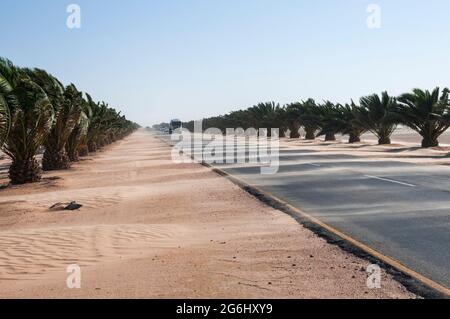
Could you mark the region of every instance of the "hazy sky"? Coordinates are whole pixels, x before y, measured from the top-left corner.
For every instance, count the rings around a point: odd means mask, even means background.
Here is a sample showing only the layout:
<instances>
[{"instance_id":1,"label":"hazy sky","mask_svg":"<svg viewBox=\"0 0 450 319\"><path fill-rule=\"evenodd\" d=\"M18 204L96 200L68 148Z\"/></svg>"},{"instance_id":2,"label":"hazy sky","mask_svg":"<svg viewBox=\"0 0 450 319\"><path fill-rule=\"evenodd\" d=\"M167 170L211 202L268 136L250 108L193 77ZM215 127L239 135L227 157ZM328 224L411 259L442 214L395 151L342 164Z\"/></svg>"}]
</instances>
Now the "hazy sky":
<instances>
[{"instance_id":1,"label":"hazy sky","mask_svg":"<svg viewBox=\"0 0 450 319\"><path fill-rule=\"evenodd\" d=\"M414 87L450 86L450 0L440 0L239 0L1 0L0 21L0 55L9 58L18 65L44 68L66 83L74 82L80 90L89 92L95 99L107 101L121 110L131 119L145 126L178 117L183 120L196 119L248 107L261 101L292 102L310 97L345 102L352 98L385 90L397 95ZM66 8L71 2L81 6L81 29L68 29ZM369 13L365 12L370 3L378 4L382 11L381 29L369 29L366 22Z\"/></svg>"}]
</instances>

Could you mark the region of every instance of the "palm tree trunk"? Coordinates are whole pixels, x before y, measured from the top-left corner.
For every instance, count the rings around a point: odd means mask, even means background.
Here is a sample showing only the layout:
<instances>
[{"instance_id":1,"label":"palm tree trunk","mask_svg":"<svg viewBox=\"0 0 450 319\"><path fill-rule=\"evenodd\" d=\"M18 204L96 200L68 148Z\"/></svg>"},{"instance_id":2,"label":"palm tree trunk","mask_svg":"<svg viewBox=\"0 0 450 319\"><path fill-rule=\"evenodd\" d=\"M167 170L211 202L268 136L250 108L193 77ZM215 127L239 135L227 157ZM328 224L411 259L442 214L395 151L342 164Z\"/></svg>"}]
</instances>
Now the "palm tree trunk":
<instances>
[{"instance_id":1,"label":"palm tree trunk","mask_svg":"<svg viewBox=\"0 0 450 319\"><path fill-rule=\"evenodd\" d=\"M361 142L361 140L360 136L357 135L353 133L350 133L349 142L350 144L357 143Z\"/></svg>"},{"instance_id":2,"label":"palm tree trunk","mask_svg":"<svg viewBox=\"0 0 450 319\"><path fill-rule=\"evenodd\" d=\"M60 151L49 149L47 148L44 153L43 159L42 162L43 170L46 171L59 170L66 169L70 168L70 160L64 149Z\"/></svg>"},{"instance_id":3,"label":"palm tree trunk","mask_svg":"<svg viewBox=\"0 0 450 319\"><path fill-rule=\"evenodd\" d=\"M84 157L89 155L89 153L88 146L86 145L80 145L78 149L78 153L79 157Z\"/></svg>"},{"instance_id":4,"label":"palm tree trunk","mask_svg":"<svg viewBox=\"0 0 450 319\"><path fill-rule=\"evenodd\" d=\"M109 137L105 137L105 138L103 142L104 146L108 145L112 143L110 138Z\"/></svg>"},{"instance_id":5,"label":"palm tree trunk","mask_svg":"<svg viewBox=\"0 0 450 319\"><path fill-rule=\"evenodd\" d=\"M300 132L299 134L298 128L297 130L291 131L290 134L290 138L295 139L297 139L301 137Z\"/></svg>"},{"instance_id":6,"label":"palm tree trunk","mask_svg":"<svg viewBox=\"0 0 450 319\"><path fill-rule=\"evenodd\" d=\"M429 136L425 136L422 142L422 147L424 148L437 147L439 146L439 142L438 142L437 138L436 138Z\"/></svg>"},{"instance_id":7,"label":"palm tree trunk","mask_svg":"<svg viewBox=\"0 0 450 319\"><path fill-rule=\"evenodd\" d=\"M313 128L305 127L306 134L305 139L308 140L315 140L316 136L315 135L315 130L316 132L315 128Z\"/></svg>"},{"instance_id":8,"label":"palm tree trunk","mask_svg":"<svg viewBox=\"0 0 450 319\"><path fill-rule=\"evenodd\" d=\"M326 133L325 140L326 141L336 141L335 133L333 132L328 132L330 133Z\"/></svg>"},{"instance_id":9,"label":"palm tree trunk","mask_svg":"<svg viewBox=\"0 0 450 319\"><path fill-rule=\"evenodd\" d=\"M384 136L380 136L379 139L378 144L381 145L387 145L391 144L391 140L390 137Z\"/></svg>"},{"instance_id":10,"label":"palm tree trunk","mask_svg":"<svg viewBox=\"0 0 450 319\"><path fill-rule=\"evenodd\" d=\"M23 160L13 160L13 161L9 169L9 177L11 181L11 184L16 185L24 184L28 183L32 183L40 181L41 179L42 172L39 164L34 157L29 159Z\"/></svg>"},{"instance_id":11,"label":"palm tree trunk","mask_svg":"<svg viewBox=\"0 0 450 319\"><path fill-rule=\"evenodd\" d=\"M294 123L294 124L291 125L290 130L291 131L290 134L290 138L300 138L300 132L299 134L300 127L299 125Z\"/></svg>"},{"instance_id":12,"label":"palm tree trunk","mask_svg":"<svg viewBox=\"0 0 450 319\"><path fill-rule=\"evenodd\" d=\"M73 162L78 162L79 160L79 155L77 150L75 149L73 149L67 153L70 161Z\"/></svg>"},{"instance_id":13,"label":"palm tree trunk","mask_svg":"<svg viewBox=\"0 0 450 319\"><path fill-rule=\"evenodd\" d=\"M97 143L97 149L103 148L106 144L105 141L105 139L100 139Z\"/></svg>"},{"instance_id":14,"label":"palm tree trunk","mask_svg":"<svg viewBox=\"0 0 450 319\"><path fill-rule=\"evenodd\" d=\"M89 142L88 145L88 151L91 152L96 152L98 148L96 143L92 141L93 142Z\"/></svg>"}]
</instances>

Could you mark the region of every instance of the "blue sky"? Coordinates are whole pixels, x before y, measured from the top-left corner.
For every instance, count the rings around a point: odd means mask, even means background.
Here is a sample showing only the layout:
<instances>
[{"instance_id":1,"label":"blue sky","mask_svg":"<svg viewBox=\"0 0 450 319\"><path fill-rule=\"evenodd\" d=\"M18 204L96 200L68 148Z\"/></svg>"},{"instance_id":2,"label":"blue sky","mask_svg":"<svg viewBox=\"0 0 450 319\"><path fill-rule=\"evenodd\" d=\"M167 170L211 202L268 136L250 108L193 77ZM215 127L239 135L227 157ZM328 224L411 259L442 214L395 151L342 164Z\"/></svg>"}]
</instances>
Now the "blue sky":
<instances>
[{"instance_id":1,"label":"blue sky","mask_svg":"<svg viewBox=\"0 0 450 319\"><path fill-rule=\"evenodd\" d=\"M310 97L344 102L384 90L396 95L416 87L431 89L436 86L450 86L450 19L450 0L318 0L71 0L2 0L0 15L0 55L9 58L18 65L44 68L66 83L72 82L98 100L104 100L121 110L131 119L143 125L149 125L176 117L185 120L201 118L251 106L262 101L292 102ZM367 6L372 3L378 4L382 10L382 29L369 29L366 24ZM81 29L68 29L66 8L71 2L81 6Z\"/></svg>"}]
</instances>

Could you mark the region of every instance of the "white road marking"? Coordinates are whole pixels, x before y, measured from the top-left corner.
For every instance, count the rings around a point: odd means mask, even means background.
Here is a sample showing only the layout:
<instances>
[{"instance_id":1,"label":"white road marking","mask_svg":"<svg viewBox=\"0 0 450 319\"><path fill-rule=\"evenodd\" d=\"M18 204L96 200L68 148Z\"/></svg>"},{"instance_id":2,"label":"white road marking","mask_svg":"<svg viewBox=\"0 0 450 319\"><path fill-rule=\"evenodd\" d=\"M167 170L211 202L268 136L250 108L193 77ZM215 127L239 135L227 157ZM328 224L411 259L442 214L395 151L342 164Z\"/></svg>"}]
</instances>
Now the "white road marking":
<instances>
[{"instance_id":1,"label":"white road marking","mask_svg":"<svg viewBox=\"0 0 450 319\"><path fill-rule=\"evenodd\" d=\"M307 163L307 165L309 165L317 167L321 167L321 165L312 163Z\"/></svg>"},{"instance_id":2,"label":"white road marking","mask_svg":"<svg viewBox=\"0 0 450 319\"><path fill-rule=\"evenodd\" d=\"M416 187L416 185L414 185L402 182L380 177L369 175L363 175L368 178L380 180L393 183L399 184L405 186L412 187Z\"/></svg>"}]
</instances>

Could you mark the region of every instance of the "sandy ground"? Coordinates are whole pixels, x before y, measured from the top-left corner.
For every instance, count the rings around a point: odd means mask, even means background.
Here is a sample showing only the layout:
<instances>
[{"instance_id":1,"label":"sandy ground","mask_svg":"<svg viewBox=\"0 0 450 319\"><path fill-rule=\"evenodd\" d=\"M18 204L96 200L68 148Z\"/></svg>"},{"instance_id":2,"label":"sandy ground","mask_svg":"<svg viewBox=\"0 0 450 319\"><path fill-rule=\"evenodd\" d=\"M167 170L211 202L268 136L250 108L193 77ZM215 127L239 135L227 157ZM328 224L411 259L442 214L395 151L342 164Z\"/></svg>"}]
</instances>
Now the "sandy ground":
<instances>
[{"instance_id":1,"label":"sandy ground","mask_svg":"<svg viewBox=\"0 0 450 319\"><path fill-rule=\"evenodd\" d=\"M415 298L387 274L382 274L382 289L368 289L366 284L368 263L327 243L283 213L264 205L224 178L197 164L172 164L169 146L140 130L125 140L110 146L102 152L83 160L70 170L47 174L41 183L30 185L0 189L0 298L7 298L221 298ZM69 289L66 284L67 268L71 264L79 264L82 272L81 289ZM48 209L53 203L75 200L84 205L78 212L53 212ZM0 182L6 182L4 169L0 174ZM0 167L7 168L7 162L3 160Z\"/></svg>"},{"instance_id":2,"label":"sandy ground","mask_svg":"<svg viewBox=\"0 0 450 319\"><path fill-rule=\"evenodd\" d=\"M303 139L292 139L282 138L279 145L288 149L295 149L310 150L319 151L323 154L342 154L358 156L354 161L369 161L392 160L423 165L450 165L450 132L445 133L439 138L440 146L426 149L421 147L421 137L415 132L407 128L398 128L392 137L392 144L388 145L377 145L377 140L375 136L370 133L364 134L360 143L348 144L348 136L336 136L338 140L331 142L325 142L323 137L317 139L313 141L307 141ZM352 161L348 159L345 161Z\"/></svg>"},{"instance_id":3,"label":"sandy ground","mask_svg":"<svg viewBox=\"0 0 450 319\"><path fill-rule=\"evenodd\" d=\"M422 137L418 133L411 129L407 127L399 126L393 134L392 137L392 143L398 143L405 144L410 146L414 146L421 147ZM450 131L445 131L438 139L442 146L450 146ZM363 139L367 141L369 140L375 142L377 139L370 133L366 133L368 134L364 134Z\"/></svg>"}]
</instances>

